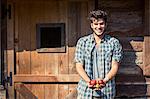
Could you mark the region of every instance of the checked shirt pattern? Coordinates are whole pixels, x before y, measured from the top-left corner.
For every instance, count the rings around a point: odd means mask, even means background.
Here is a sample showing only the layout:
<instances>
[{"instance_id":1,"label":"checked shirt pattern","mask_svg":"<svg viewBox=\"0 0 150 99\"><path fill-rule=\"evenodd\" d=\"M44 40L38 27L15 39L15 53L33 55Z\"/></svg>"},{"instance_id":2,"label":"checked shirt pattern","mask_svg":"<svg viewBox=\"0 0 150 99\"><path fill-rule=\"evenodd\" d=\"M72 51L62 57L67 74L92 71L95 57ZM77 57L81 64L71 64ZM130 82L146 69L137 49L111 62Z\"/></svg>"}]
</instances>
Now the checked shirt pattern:
<instances>
[{"instance_id":1,"label":"checked shirt pattern","mask_svg":"<svg viewBox=\"0 0 150 99\"><path fill-rule=\"evenodd\" d=\"M83 69L84 67L85 71L91 80L93 77L93 54L96 43L95 44L94 35L92 34L87 36L86 36L79 39L76 46L75 57L75 62L83 64ZM110 71L111 67L111 61L113 60L119 62L121 61L122 57L122 47L118 40L115 38L108 35L105 35L102 40L100 45L101 49L101 57L100 62L101 60L101 66L105 67L104 68L104 70L103 70L105 75L104 76ZM91 88L88 88L88 87L85 81L81 78L78 84L77 91L78 89L78 95L80 98L81 99L92 99L92 94L93 92ZM103 89L101 89L101 94L103 98L104 99L113 99L115 96L115 78L113 78L113 79L109 81Z\"/></svg>"}]
</instances>

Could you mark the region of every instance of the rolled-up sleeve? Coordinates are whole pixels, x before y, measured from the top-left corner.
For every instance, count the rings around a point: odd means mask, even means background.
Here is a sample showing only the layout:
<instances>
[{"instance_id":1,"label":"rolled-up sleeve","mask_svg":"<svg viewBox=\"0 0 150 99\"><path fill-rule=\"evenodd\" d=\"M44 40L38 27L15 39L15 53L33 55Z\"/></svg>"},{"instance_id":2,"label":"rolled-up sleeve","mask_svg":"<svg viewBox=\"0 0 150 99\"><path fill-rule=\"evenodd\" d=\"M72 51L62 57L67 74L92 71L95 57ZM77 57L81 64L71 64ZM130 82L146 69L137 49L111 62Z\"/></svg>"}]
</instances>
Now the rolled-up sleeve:
<instances>
[{"instance_id":1,"label":"rolled-up sleeve","mask_svg":"<svg viewBox=\"0 0 150 99\"><path fill-rule=\"evenodd\" d=\"M84 42L82 38L80 38L77 43L75 53L75 60L74 58L75 63L79 63L84 64Z\"/></svg>"},{"instance_id":2,"label":"rolled-up sleeve","mask_svg":"<svg viewBox=\"0 0 150 99\"><path fill-rule=\"evenodd\" d=\"M122 46L119 41L119 40L116 39L114 43L114 48L113 53L112 60L119 62L122 60L123 56Z\"/></svg>"}]
</instances>

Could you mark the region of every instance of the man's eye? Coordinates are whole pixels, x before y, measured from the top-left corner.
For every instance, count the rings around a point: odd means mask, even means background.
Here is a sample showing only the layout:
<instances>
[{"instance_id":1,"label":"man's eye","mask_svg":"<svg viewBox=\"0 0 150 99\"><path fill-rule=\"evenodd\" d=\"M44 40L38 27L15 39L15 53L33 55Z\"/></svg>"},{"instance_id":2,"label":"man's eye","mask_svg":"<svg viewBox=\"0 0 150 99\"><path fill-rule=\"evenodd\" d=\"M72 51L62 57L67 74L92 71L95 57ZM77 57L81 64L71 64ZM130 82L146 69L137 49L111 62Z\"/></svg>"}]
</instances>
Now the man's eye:
<instances>
[{"instance_id":1,"label":"man's eye","mask_svg":"<svg viewBox=\"0 0 150 99\"><path fill-rule=\"evenodd\" d=\"M94 25L98 25L96 22Z\"/></svg>"},{"instance_id":2,"label":"man's eye","mask_svg":"<svg viewBox=\"0 0 150 99\"><path fill-rule=\"evenodd\" d=\"M104 25L104 23L100 23L100 25Z\"/></svg>"}]
</instances>

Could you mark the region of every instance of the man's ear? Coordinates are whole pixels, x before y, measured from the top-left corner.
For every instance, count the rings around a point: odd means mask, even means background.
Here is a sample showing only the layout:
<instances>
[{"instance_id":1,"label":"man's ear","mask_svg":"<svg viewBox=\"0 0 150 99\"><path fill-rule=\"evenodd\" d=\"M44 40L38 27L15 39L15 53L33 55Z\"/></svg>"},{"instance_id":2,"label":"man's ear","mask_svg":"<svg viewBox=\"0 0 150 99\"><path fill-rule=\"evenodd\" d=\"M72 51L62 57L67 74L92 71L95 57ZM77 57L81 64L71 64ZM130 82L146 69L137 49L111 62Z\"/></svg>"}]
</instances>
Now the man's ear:
<instances>
[{"instance_id":1,"label":"man's ear","mask_svg":"<svg viewBox=\"0 0 150 99\"><path fill-rule=\"evenodd\" d=\"M91 28L93 28L93 24L91 22L90 24Z\"/></svg>"}]
</instances>

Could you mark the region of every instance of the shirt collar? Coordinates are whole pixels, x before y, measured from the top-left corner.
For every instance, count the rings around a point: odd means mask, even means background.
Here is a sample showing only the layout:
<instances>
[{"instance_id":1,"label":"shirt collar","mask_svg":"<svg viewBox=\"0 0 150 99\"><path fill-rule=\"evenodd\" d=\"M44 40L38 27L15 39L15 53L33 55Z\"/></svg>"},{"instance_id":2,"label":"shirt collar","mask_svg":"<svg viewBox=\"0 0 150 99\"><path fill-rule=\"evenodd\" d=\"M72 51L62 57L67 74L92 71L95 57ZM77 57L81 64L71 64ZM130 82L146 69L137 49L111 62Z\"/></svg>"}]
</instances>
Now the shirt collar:
<instances>
[{"instance_id":1,"label":"shirt collar","mask_svg":"<svg viewBox=\"0 0 150 99\"><path fill-rule=\"evenodd\" d=\"M91 35L91 43L95 43L96 44L93 32ZM101 42L102 43L105 41L107 41L107 37L106 34L105 34L102 39Z\"/></svg>"}]
</instances>

